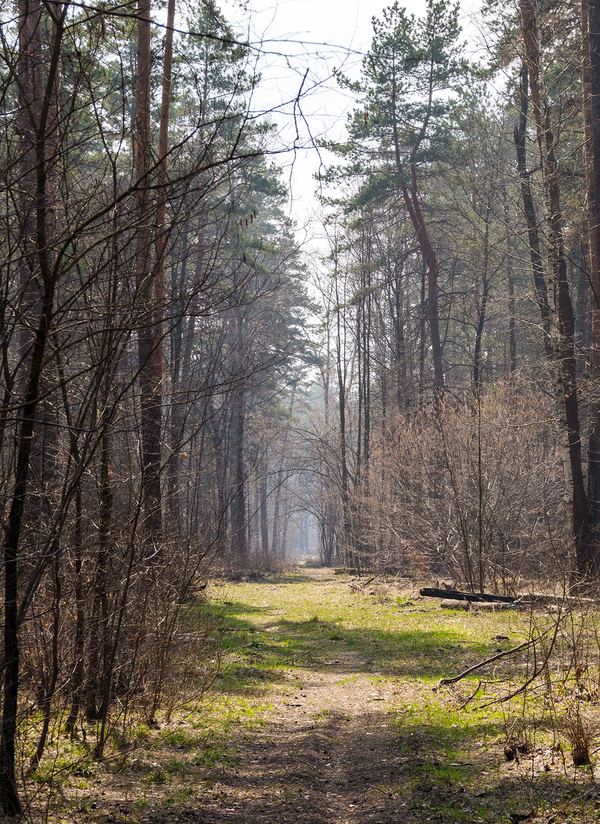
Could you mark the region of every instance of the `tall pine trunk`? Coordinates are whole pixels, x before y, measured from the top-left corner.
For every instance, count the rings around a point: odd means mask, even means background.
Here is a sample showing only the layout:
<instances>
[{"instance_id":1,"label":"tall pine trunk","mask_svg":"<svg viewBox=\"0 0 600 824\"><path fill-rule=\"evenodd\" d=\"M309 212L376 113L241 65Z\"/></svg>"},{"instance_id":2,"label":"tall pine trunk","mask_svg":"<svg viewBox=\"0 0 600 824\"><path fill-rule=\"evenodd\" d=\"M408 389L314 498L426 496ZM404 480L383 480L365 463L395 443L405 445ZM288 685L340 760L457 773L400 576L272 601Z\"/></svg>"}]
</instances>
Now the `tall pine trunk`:
<instances>
[{"instance_id":1,"label":"tall pine trunk","mask_svg":"<svg viewBox=\"0 0 600 824\"><path fill-rule=\"evenodd\" d=\"M545 207L549 229L550 250L548 266L553 285L554 311L556 334L553 341L553 360L557 412L565 478L565 505L570 519L577 578L584 578L593 572L593 560L587 517L587 499L583 479L580 427L576 379L576 363L574 343L575 323L567 275L559 180L559 169L556 157L554 136L551 123L551 114L544 90L544 79L541 67L539 34L537 22L537 8L535 0L520 0L526 61L531 85L531 97L544 190Z\"/></svg>"},{"instance_id":2,"label":"tall pine trunk","mask_svg":"<svg viewBox=\"0 0 600 824\"><path fill-rule=\"evenodd\" d=\"M584 126L584 154L586 181L589 258L589 280L591 288L591 336L590 359L593 381L597 382L600 370L600 149L600 0L582 0L581 6L582 26L582 58ZM595 536L600 526L600 401L592 399L590 414L590 434L588 444L588 501L590 529Z\"/></svg>"},{"instance_id":3,"label":"tall pine trunk","mask_svg":"<svg viewBox=\"0 0 600 824\"><path fill-rule=\"evenodd\" d=\"M137 190L136 261L136 287L138 304L142 310L138 334L141 434L142 490L144 512L144 531L145 551L150 557L162 540L162 510L160 477L161 459L161 382L160 351L156 341L155 282L151 258L153 214L151 192L151 148L150 107L151 101L150 0L138 0L136 108L134 127L134 167Z\"/></svg>"}]
</instances>

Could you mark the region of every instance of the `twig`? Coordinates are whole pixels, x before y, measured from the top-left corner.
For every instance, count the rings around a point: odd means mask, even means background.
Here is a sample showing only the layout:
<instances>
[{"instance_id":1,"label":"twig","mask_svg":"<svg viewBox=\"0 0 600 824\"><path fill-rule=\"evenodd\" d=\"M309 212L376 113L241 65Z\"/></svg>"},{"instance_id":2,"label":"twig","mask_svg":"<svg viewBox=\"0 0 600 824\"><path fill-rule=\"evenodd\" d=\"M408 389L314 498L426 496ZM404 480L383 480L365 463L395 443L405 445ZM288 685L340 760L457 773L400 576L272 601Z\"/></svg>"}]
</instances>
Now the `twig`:
<instances>
[{"instance_id":1,"label":"twig","mask_svg":"<svg viewBox=\"0 0 600 824\"><path fill-rule=\"evenodd\" d=\"M480 679L478 683L477 687L473 693L460 705L459 710L460 710L464 709L471 700L476 696L480 689L482 684L482 680Z\"/></svg>"},{"instance_id":2,"label":"twig","mask_svg":"<svg viewBox=\"0 0 600 824\"><path fill-rule=\"evenodd\" d=\"M475 671L501 658L512 654L534 644L537 639L531 639L509 650L503 651L490 658L476 664L456 676L452 678L442 678L438 683L437 687L455 683ZM546 634L550 631L548 629L541 637Z\"/></svg>"},{"instance_id":3,"label":"twig","mask_svg":"<svg viewBox=\"0 0 600 824\"><path fill-rule=\"evenodd\" d=\"M363 793L367 791L368 787L374 789L389 798L393 797L392 796L392 793L382 790L378 787L375 785L368 783L366 788L367 789L363 790Z\"/></svg>"},{"instance_id":4,"label":"twig","mask_svg":"<svg viewBox=\"0 0 600 824\"><path fill-rule=\"evenodd\" d=\"M482 709L497 703L503 703L515 697L526 690L529 685L541 674L548 665L549 658L553 651L560 624L560 619L555 624L554 633L548 651L540 667L536 669L531 677L520 687L508 695L500 698L496 698L486 703L479 706L478 709ZM548 634L549 630L542 634L544 635L538 636L540 638Z\"/></svg>"},{"instance_id":5,"label":"twig","mask_svg":"<svg viewBox=\"0 0 600 824\"><path fill-rule=\"evenodd\" d=\"M293 657L300 658L306 656L311 656L313 652L314 652L318 649L323 646L323 642L319 640L303 652L299 652Z\"/></svg>"}]
</instances>

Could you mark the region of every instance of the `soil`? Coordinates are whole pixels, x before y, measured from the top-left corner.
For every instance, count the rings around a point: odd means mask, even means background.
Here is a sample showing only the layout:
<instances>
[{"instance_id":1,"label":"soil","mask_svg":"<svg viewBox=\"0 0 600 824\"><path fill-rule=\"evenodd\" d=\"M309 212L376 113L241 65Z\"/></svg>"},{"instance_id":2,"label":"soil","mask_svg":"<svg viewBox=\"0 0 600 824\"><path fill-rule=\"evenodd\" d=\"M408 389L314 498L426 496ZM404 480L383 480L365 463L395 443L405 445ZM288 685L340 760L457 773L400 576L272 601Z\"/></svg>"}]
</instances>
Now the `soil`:
<instances>
[{"instance_id":1,"label":"soil","mask_svg":"<svg viewBox=\"0 0 600 824\"><path fill-rule=\"evenodd\" d=\"M409 820L398 816L402 811L392 793L401 763L393 754L391 735L385 705L391 696L385 693L373 693L373 683L361 678L348 685L343 682L356 663L345 656L331 662L331 672L327 675L308 676L294 697L274 706L268 726L246 742L237 742L238 762L213 785L209 796L201 799L207 822L227 821L231 824L250 822L301 822L307 824L326 822L346 823L369 820L381 822Z\"/></svg>"},{"instance_id":2,"label":"soil","mask_svg":"<svg viewBox=\"0 0 600 824\"><path fill-rule=\"evenodd\" d=\"M152 793L144 792L148 807L136 813L130 777L122 784L117 775L105 788L91 817L74 817L76 821L97 820L116 822L131 820L143 822L186 822L201 824L351 824L368 821L379 824L414 821L406 807L406 800L393 793L404 768L414 766L414 755L401 758L394 754L393 726L390 722L388 702L399 700L388 688L374 693L372 677L353 677L351 683L344 683L359 662L346 654L331 661L329 674L307 672L301 688L292 696L274 698L267 723L258 730L231 740L231 764L198 772L195 796L178 805L165 805L161 787Z\"/></svg>"},{"instance_id":3,"label":"soil","mask_svg":"<svg viewBox=\"0 0 600 824\"><path fill-rule=\"evenodd\" d=\"M297 673L271 694L266 722L258 730L231 738L229 764L219 764L218 769L198 771L195 797L171 809L164 802L165 793L160 786L153 793L143 792L148 805L139 812L130 775L122 782L117 774L104 784L95 809L89 811L89 820L82 810L73 820L116 822L187 822L194 824L356 824L366 822L384 824L414 820L406 808L406 801L393 793L406 762L414 767L414 756L398 757L394 752L394 727L389 716L396 709L400 696L387 680L383 690L373 689L378 672L363 672L365 661L360 655L335 648L325 668L306 662L302 670L300 683ZM324 570L309 570L316 581L328 574Z\"/></svg>"}]
</instances>

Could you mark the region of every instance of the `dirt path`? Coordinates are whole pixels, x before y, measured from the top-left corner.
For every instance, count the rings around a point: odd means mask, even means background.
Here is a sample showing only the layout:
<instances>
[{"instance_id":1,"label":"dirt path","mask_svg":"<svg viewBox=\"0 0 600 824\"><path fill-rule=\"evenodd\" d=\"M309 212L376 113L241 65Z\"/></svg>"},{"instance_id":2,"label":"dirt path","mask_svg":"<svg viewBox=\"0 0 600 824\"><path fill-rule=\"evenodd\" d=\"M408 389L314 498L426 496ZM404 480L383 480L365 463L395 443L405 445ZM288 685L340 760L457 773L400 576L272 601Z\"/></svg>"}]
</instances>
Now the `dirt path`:
<instances>
[{"instance_id":1,"label":"dirt path","mask_svg":"<svg viewBox=\"0 0 600 824\"><path fill-rule=\"evenodd\" d=\"M122 768L110 765L82 777L80 785L66 789L61 813L47 821L75 824L343 824L388 824L412 821L405 798L395 793L402 771L415 761L408 755L401 756L395 743L397 728L391 716L402 699L396 679L378 671L364 655L325 635L315 643L308 643L292 666L278 670L267 691L249 699L260 707L256 724L249 731L243 723L228 732L225 751L209 766L196 762L193 748L164 744L165 728L145 745L128 753ZM267 583L263 591L270 604L246 615L249 632L287 635L286 610L279 608L280 589ZM260 668L261 651L244 649L242 661L247 673L255 661L257 678L265 674ZM305 574L324 589L332 585L332 570L309 570ZM239 596L236 588L224 586L215 599L226 604ZM348 583L335 581L336 591L349 592ZM169 764L176 761L185 766L170 774ZM226 692L215 691L215 700L228 700ZM229 654L235 659L241 655L234 647ZM72 808L65 818L66 806Z\"/></svg>"},{"instance_id":2,"label":"dirt path","mask_svg":"<svg viewBox=\"0 0 600 824\"><path fill-rule=\"evenodd\" d=\"M389 685L380 691L374 688L374 677L353 677L350 684L346 673L360 663L345 656L332 661L330 674L312 673L307 669L301 688L277 702L265 727L248 739L237 741L236 765L222 771L222 776L201 798L207 821L237 824L289 822L351 824L368 820L381 824L409 820L401 814L406 811L393 793L404 759L393 755L393 730L386 706L391 697Z\"/></svg>"},{"instance_id":3,"label":"dirt path","mask_svg":"<svg viewBox=\"0 0 600 824\"><path fill-rule=\"evenodd\" d=\"M309 661L295 674L293 687L286 685L275 695L267 723L261 730L236 741L236 764L221 771L221 778L199 796L204 817L199 820L211 824L346 824L397 824L413 820L405 798L395 792L403 769L413 769L418 753L398 755L396 726L391 717L401 701L401 686L384 673L368 669L366 657L342 649L332 641L329 650L314 665ZM308 573L318 582L332 576L330 571L312 570Z\"/></svg>"}]
</instances>

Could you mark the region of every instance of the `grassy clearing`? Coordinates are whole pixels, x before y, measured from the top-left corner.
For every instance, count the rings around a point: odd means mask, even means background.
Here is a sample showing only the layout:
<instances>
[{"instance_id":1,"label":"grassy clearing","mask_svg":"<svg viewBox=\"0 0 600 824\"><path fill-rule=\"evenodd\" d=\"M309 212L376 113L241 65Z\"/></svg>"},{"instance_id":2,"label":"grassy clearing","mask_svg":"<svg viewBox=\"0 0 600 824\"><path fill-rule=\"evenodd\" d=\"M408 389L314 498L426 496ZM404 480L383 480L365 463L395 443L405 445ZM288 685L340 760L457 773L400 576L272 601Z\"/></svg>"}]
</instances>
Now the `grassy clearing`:
<instances>
[{"instance_id":1,"label":"grassy clearing","mask_svg":"<svg viewBox=\"0 0 600 824\"><path fill-rule=\"evenodd\" d=\"M541 822L597 821L600 800L590 767L573 768L567 718L580 718L592 739L599 691L595 614L563 617L556 632L556 616L441 610L436 600L415 598L412 592L382 583L353 589L346 578L297 574L271 581L213 586L210 603L201 610L209 612L216 641L213 654L221 657L221 673L203 699L182 703L158 729L139 722L126 745L115 746L104 764L92 763L86 742L58 746L61 756L45 760L29 783L42 791L47 792L51 820L59 821L67 809L73 821L106 822L166 822L207 809L231 811L218 820L275 822L273 800L237 819L233 813L247 789L231 790L234 778L247 762L258 766L264 759L257 747L271 748L272 771L256 779L263 793L283 804L280 821L295 803L309 803L297 788L321 780L322 805L333 792L348 792L348 810L373 802L393 807L397 821L516 821L515 815L532 812ZM493 699L516 690L539 665L543 643L500 660L451 686L438 688L438 681L545 632L555 640L548 666L526 691L501 704ZM278 750L273 724L281 724L287 711L295 735L293 748ZM53 791L60 782L62 801ZM515 748L509 761L504 748ZM369 777L375 758L378 772ZM326 778L335 768L336 782ZM361 702L359 714L351 702Z\"/></svg>"}]
</instances>

